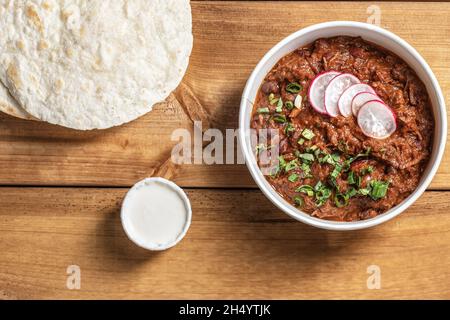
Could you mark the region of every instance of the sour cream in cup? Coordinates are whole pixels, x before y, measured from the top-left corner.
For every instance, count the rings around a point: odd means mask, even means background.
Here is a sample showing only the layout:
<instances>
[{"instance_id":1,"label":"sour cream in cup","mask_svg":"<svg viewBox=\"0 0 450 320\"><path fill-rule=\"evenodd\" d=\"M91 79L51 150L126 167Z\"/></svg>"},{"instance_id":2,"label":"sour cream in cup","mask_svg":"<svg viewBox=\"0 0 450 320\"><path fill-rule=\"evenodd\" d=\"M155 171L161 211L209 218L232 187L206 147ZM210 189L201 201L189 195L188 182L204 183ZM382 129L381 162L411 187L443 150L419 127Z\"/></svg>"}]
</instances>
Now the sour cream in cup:
<instances>
[{"instance_id":1,"label":"sour cream in cup","mask_svg":"<svg viewBox=\"0 0 450 320\"><path fill-rule=\"evenodd\" d=\"M121 219L123 227L129 239L139 246L148 250L157 251L165 250L174 246L183 239L189 229L192 217L192 211L189 199L183 190L174 183L168 180L161 178L147 178L135 184L127 194L123 202L121 212Z\"/></svg>"}]
</instances>

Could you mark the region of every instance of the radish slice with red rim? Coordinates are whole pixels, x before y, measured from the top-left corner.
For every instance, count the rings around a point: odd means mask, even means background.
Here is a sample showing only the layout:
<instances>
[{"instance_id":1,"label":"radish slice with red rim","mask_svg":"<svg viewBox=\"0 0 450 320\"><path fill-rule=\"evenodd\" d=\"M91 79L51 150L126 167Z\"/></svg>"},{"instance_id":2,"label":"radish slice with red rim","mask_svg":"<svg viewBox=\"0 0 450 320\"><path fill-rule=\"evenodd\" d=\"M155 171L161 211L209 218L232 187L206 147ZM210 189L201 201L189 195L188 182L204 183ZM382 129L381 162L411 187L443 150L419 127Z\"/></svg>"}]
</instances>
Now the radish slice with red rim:
<instances>
[{"instance_id":1,"label":"radish slice with red rim","mask_svg":"<svg viewBox=\"0 0 450 320\"><path fill-rule=\"evenodd\" d=\"M355 96L360 93L365 92L370 92L374 94L376 94L374 90L370 85L362 83L358 83L360 84L355 84L351 86L343 92L338 101L338 105L339 109L340 112L343 116L348 117L353 114L352 113L352 102Z\"/></svg>"},{"instance_id":2,"label":"radish slice with red rim","mask_svg":"<svg viewBox=\"0 0 450 320\"><path fill-rule=\"evenodd\" d=\"M346 73L347 74L342 74L332 79L328 85L325 91L324 102L326 111L330 116L335 117L340 114L338 105L338 101L341 96L346 89L355 84L361 83L358 78L350 74Z\"/></svg>"},{"instance_id":3,"label":"radish slice with red rim","mask_svg":"<svg viewBox=\"0 0 450 320\"><path fill-rule=\"evenodd\" d=\"M318 112L323 114L327 114L327 112L324 103L325 90L331 80L341 73L334 71L329 71L320 74L315 77L312 81L308 93L309 101L312 107Z\"/></svg>"},{"instance_id":4,"label":"radish slice with red rim","mask_svg":"<svg viewBox=\"0 0 450 320\"><path fill-rule=\"evenodd\" d=\"M382 102L384 102L373 92L361 92L356 95L351 102L352 110L353 115L357 117L360 109L363 105L370 101L376 100Z\"/></svg>"},{"instance_id":5,"label":"radish slice with red rim","mask_svg":"<svg viewBox=\"0 0 450 320\"><path fill-rule=\"evenodd\" d=\"M365 135L372 138L379 139L384 139L388 137L394 133L397 127L395 114L394 114L393 110L383 103L379 101L369 101L361 107L359 111L357 121L359 126Z\"/></svg>"}]
</instances>

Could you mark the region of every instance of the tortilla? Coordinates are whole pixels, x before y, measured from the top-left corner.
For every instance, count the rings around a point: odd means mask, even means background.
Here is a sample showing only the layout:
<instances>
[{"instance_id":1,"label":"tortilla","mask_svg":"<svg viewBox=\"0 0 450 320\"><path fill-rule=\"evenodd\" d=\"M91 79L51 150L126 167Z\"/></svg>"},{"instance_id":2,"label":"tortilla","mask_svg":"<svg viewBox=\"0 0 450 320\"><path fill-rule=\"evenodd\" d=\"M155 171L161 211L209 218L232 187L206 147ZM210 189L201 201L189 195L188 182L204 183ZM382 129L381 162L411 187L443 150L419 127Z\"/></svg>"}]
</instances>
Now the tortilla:
<instances>
[{"instance_id":1,"label":"tortilla","mask_svg":"<svg viewBox=\"0 0 450 320\"><path fill-rule=\"evenodd\" d=\"M27 120L30 120L34 118L24 110L10 94L5 86L0 83L0 111L9 115L19 118Z\"/></svg>"},{"instance_id":2,"label":"tortilla","mask_svg":"<svg viewBox=\"0 0 450 320\"><path fill-rule=\"evenodd\" d=\"M193 42L191 9L188 0L22 0L9 1L1 0L0 12L0 79L23 108L34 117L51 123L82 130L103 129L129 122L150 111L153 105L164 100L179 84L187 68Z\"/></svg>"}]
</instances>

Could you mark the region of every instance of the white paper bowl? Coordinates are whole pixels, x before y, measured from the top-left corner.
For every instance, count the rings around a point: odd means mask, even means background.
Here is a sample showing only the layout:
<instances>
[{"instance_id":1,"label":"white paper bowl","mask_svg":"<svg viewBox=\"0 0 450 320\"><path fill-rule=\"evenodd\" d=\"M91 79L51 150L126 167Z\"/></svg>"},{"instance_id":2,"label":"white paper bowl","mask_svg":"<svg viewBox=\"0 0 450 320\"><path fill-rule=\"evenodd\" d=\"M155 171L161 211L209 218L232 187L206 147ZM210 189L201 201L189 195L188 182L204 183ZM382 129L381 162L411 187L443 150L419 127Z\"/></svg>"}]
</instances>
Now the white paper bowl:
<instances>
[{"instance_id":1,"label":"white paper bowl","mask_svg":"<svg viewBox=\"0 0 450 320\"><path fill-rule=\"evenodd\" d=\"M259 187L270 201L287 214L296 219L310 225L320 228L332 230L353 230L371 227L389 220L400 214L418 199L426 189L432 180L439 166L444 152L447 134L447 122L445 102L438 82L430 67L415 49L405 41L396 35L384 29L370 24L347 21L335 21L314 25L300 30L292 34L273 47L260 61L249 78L242 96L239 119L240 132L239 139L241 147L251 174ZM266 180L259 168L251 146L250 127L252 112L252 105L261 84L266 75L281 58L298 48L311 43L319 38L333 37L338 35L359 36L368 41L377 44L399 56L416 72L418 76L425 84L431 100L435 122L435 128L432 154L428 165L416 190L406 199L401 203L383 214L371 219L352 222L337 222L324 220L313 217L290 204L279 195Z\"/></svg>"}]
</instances>

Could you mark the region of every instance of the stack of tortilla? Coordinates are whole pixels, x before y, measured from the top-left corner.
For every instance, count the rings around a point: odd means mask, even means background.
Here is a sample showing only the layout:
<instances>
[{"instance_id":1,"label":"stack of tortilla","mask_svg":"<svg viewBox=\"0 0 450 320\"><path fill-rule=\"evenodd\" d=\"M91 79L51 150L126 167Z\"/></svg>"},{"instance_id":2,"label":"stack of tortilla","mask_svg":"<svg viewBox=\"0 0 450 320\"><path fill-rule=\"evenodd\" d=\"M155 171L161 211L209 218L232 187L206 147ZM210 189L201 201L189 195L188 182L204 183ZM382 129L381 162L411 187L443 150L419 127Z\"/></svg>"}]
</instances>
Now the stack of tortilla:
<instances>
[{"instance_id":1,"label":"stack of tortilla","mask_svg":"<svg viewBox=\"0 0 450 320\"><path fill-rule=\"evenodd\" d=\"M191 8L188 0L0 0L0 78L0 111L25 119L36 119L79 130L104 129L131 121L150 111L153 105L164 100L179 84L186 72L193 43Z\"/></svg>"}]
</instances>

